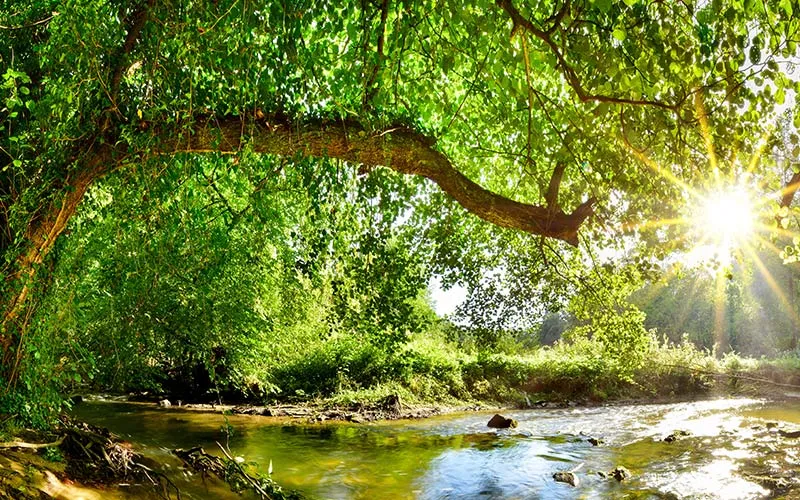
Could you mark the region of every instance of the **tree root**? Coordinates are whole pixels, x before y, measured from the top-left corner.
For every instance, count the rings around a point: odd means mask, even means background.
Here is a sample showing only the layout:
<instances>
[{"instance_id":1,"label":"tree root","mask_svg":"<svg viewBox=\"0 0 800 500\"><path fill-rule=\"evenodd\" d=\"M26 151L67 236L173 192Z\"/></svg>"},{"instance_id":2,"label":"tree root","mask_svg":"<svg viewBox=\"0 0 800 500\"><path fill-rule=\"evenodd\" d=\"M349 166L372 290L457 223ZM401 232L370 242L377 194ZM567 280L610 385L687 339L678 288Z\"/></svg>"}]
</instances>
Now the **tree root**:
<instances>
[{"instance_id":1,"label":"tree root","mask_svg":"<svg viewBox=\"0 0 800 500\"><path fill-rule=\"evenodd\" d=\"M106 483L119 480L132 480L153 485L162 498L169 499L173 498L181 499L180 490L167 476L146 465L149 460L133 450L127 445L119 441L106 429L95 427L85 423L75 423L64 417L61 421L65 435L61 439L61 448L70 459L67 463L67 471L70 476Z\"/></svg>"}]
</instances>

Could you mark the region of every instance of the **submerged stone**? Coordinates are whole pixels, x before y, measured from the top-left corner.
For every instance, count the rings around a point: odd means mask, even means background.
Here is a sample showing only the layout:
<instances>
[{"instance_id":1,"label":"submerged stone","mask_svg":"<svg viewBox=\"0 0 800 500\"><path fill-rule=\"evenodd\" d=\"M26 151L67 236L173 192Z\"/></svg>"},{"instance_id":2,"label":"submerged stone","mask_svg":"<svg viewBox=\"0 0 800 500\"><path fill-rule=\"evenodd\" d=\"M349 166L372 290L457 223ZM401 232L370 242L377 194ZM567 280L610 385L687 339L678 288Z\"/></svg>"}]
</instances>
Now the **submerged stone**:
<instances>
[{"instance_id":1,"label":"submerged stone","mask_svg":"<svg viewBox=\"0 0 800 500\"><path fill-rule=\"evenodd\" d=\"M564 483L569 484L574 487L578 485L579 481L576 475L572 472L565 471L561 471L553 474L553 478L556 482L560 482Z\"/></svg>"},{"instance_id":2,"label":"submerged stone","mask_svg":"<svg viewBox=\"0 0 800 500\"><path fill-rule=\"evenodd\" d=\"M587 441L594 446L598 446L602 444L604 444L604 440L599 438L591 437L587 440Z\"/></svg>"},{"instance_id":3,"label":"submerged stone","mask_svg":"<svg viewBox=\"0 0 800 500\"><path fill-rule=\"evenodd\" d=\"M622 481L630 478L631 474L629 470L622 466L617 466L608 474L612 477L618 481Z\"/></svg>"},{"instance_id":4,"label":"submerged stone","mask_svg":"<svg viewBox=\"0 0 800 500\"><path fill-rule=\"evenodd\" d=\"M490 420L487 424L488 427L493 428L515 428L518 426L518 422L513 419L504 417L499 414L495 414Z\"/></svg>"},{"instance_id":5,"label":"submerged stone","mask_svg":"<svg viewBox=\"0 0 800 500\"><path fill-rule=\"evenodd\" d=\"M688 431L682 430L676 430L663 439L664 442L671 443L680 439L688 436L692 434Z\"/></svg>"}]
</instances>

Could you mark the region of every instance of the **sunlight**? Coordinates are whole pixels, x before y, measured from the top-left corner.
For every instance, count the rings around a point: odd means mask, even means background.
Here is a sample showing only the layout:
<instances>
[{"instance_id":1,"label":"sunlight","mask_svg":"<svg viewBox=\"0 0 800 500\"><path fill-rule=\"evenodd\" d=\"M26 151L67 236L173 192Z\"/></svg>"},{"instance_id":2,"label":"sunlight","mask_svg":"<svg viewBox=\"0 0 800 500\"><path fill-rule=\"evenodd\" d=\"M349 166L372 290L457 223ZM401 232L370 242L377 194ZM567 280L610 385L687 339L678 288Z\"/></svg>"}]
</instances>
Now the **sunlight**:
<instances>
[{"instance_id":1,"label":"sunlight","mask_svg":"<svg viewBox=\"0 0 800 500\"><path fill-rule=\"evenodd\" d=\"M731 189L719 191L710 195L703 200L696 215L695 225L704 237L718 246L720 250L730 250L740 247L753 237L755 224L755 211L751 196L744 187L738 186Z\"/></svg>"}]
</instances>

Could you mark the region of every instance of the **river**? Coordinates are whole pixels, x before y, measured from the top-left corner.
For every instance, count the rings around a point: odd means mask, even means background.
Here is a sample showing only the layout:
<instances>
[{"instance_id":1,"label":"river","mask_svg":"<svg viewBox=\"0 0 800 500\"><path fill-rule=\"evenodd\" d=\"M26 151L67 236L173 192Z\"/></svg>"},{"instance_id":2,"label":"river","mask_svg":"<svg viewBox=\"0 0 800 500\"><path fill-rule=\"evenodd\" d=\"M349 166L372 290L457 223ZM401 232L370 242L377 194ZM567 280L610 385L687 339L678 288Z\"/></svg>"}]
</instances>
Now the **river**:
<instances>
[{"instance_id":1,"label":"river","mask_svg":"<svg viewBox=\"0 0 800 500\"><path fill-rule=\"evenodd\" d=\"M171 477L182 490L183 498L241 498L229 493L221 483L201 481L180 471L180 462L168 453L172 448L202 445L208 452L219 453L215 441L226 442L222 428L229 424L234 431L227 444L234 455L257 463L265 474L271 462L273 479L286 488L298 490L314 498L347 499L445 499L454 498L565 499L648 498L737 499L772 498L756 476L793 476L800 467L800 439L785 437L779 430L800 428L800 404L789 402L776 403L749 399L722 399L681 403L508 411L503 414L519 421L517 429L493 430L485 425L493 413L477 412L444 415L421 420L362 424L340 423L306 424L273 417L230 416L226 418L219 414L156 408L152 405L111 402L91 402L78 405L74 411L77 418L105 427L134 444L142 453L165 463ZM121 498L147 498L146 489L123 487L106 495ZM619 466L627 467L633 477L621 482L598 475ZM552 480L556 471L573 471L580 482L576 487ZM678 429L690 434L668 444L663 439ZM588 442L589 436L604 440L598 447ZM790 490L787 498L800 498L800 489Z\"/></svg>"}]
</instances>

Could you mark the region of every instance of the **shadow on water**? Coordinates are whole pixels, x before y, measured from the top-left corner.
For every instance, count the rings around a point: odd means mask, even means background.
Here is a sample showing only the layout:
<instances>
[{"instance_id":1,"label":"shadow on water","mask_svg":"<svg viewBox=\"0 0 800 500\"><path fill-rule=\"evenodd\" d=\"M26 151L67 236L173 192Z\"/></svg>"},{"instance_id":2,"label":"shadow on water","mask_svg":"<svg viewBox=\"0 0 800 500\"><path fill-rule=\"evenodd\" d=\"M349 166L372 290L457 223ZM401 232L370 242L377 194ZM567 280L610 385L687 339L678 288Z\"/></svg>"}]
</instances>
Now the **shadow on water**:
<instances>
[{"instance_id":1,"label":"shadow on water","mask_svg":"<svg viewBox=\"0 0 800 500\"><path fill-rule=\"evenodd\" d=\"M739 399L660 405L638 405L581 409L545 409L508 412L520 423L518 429L497 431L486 427L490 413L454 414L425 420L358 425L345 423L299 424L271 417L233 416L227 418L234 431L229 444L234 454L258 463L264 472L272 462L274 480L285 487L301 491L313 497L347 499L398 498L446 499L451 498L727 498L767 498L771 493L753 476L774 475L797 469L799 440L784 440L767 421L779 422L781 427L800 424L800 412L791 405ZM226 440L221 430L226 421L223 415L159 409L143 405L99 402L78 406L77 417L107 428L139 445L151 457L166 460L190 498L221 498L228 496L217 487L212 493L195 479L186 479L176 472L180 465L167 454L170 448L200 445L216 453L215 441ZM629 469L633 477L621 483L600 476L619 465ZM580 481L577 487L553 481L552 474L568 470L574 471ZM663 438L679 429L689 434L669 444ZM593 447L588 441L589 436L602 438L605 444Z\"/></svg>"}]
</instances>

